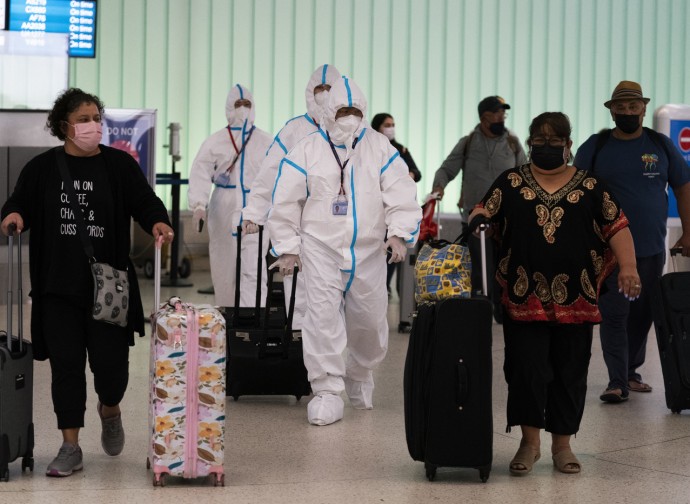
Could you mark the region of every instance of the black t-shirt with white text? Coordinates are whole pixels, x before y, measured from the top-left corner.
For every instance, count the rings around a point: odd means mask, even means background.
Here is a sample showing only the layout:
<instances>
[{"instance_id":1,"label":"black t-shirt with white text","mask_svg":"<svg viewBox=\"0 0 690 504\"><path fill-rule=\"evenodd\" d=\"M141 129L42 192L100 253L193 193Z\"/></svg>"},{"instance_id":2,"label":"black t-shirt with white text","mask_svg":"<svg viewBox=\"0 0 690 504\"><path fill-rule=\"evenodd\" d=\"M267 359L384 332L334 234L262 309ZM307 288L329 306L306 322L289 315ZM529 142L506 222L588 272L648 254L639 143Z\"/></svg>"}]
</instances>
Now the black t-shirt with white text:
<instances>
[{"instance_id":1,"label":"black t-shirt with white text","mask_svg":"<svg viewBox=\"0 0 690 504\"><path fill-rule=\"evenodd\" d=\"M81 298L86 304L93 301L93 285L88 258L81 241L75 217L84 220L94 252L96 261L107 262L114 245L115 234L114 229L113 200L103 155L99 154L91 157L79 157L66 155L68 169L74 185L74 192L83 216L75 216L60 175L57 170L48 182L44 218L45 226L43 243L51 245L50 254L43 254L44 262L41 266L41 274L44 279L42 295L48 294Z\"/></svg>"}]
</instances>

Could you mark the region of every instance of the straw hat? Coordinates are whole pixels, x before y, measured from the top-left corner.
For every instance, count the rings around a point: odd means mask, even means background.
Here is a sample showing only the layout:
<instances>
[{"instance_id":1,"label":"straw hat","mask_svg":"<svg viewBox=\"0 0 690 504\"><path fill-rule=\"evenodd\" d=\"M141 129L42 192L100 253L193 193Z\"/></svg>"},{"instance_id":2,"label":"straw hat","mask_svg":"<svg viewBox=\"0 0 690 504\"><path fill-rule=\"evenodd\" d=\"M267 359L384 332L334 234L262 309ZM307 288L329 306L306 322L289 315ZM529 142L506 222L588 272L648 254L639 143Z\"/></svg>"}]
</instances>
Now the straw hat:
<instances>
[{"instance_id":1,"label":"straw hat","mask_svg":"<svg viewBox=\"0 0 690 504\"><path fill-rule=\"evenodd\" d=\"M643 96L640 84L630 81L621 81L616 87L613 92L610 100L604 103L605 107L611 108L612 102L619 100L634 100L636 99L641 100L646 104L651 100Z\"/></svg>"}]
</instances>

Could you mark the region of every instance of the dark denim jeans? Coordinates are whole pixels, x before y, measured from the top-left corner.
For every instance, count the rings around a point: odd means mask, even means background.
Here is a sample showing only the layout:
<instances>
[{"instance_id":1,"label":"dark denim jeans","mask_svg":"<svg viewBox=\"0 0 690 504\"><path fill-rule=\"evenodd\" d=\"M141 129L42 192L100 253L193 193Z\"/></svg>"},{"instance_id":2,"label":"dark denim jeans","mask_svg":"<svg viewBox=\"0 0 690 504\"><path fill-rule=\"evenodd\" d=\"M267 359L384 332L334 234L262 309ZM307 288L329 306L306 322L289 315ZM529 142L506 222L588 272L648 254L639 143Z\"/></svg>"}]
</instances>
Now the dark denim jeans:
<instances>
[{"instance_id":1,"label":"dark denim jeans","mask_svg":"<svg viewBox=\"0 0 690 504\"><path fill-rule=\"evenodd\" d=\"M642 380L637 370L645 362L647 337L653 321L652 310L652 299L656 284L663 270L665 254L661 253L654 256L637 258L637 267L642 286L641 295L636 301L628 301L623 294L618 292L617 280L619 269L615 269L605 281L607 291L600 296L599 307L603 319L600 329L600 336L604 359L609 373L609 388L620 388L626 397L628 393L628 380Z\"/></svg>"}]
</instances>

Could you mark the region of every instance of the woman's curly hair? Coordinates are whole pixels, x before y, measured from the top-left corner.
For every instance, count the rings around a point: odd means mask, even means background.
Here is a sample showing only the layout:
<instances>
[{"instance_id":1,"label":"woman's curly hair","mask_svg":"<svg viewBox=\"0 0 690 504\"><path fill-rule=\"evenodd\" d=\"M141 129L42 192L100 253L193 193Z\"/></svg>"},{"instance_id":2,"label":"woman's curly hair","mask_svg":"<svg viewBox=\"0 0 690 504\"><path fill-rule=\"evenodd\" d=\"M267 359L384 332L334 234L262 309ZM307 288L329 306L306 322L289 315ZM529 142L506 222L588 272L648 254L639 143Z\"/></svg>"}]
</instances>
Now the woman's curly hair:
<instances>
[{"instance_id":1,"label":"woman's curly hair","mask_svg":"<svg viewBox=\"0 0 690 504\"><path fill-rule=\"evenodd\" d=\"M100 99L96 96L85 92L78 88L69 88L59 95L55 101L51 110L48 115L46 125L52 135L64 141L66 136L62 128L62 121L66 122L69 115L76 110L83 104L95 104L97 107L102 117L104 106Z\"/></svg>"}]
</instances>

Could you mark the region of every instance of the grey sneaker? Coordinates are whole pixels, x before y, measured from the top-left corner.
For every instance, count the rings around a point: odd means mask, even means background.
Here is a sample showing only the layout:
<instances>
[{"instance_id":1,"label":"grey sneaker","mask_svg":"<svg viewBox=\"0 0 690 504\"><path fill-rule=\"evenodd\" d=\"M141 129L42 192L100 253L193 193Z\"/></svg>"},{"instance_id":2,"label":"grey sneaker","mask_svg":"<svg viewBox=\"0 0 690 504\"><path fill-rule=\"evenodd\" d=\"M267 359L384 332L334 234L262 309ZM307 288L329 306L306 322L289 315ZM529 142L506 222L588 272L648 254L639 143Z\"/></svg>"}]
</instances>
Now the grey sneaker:
<instances>
[{"instance_id":1,"label":"grey sneaker","mask_svg":"<svg viewBox=\"0 0 690 504\"><path fill-rule=\"evenodd\" d=\"M120 414L113 417L104 418L101 413L102 405L99 401L97 409L102 425L102 432L101 439L102 447L106 454L113 456L119 455L123 451L125 440L125 435Z\"/></svg>"},{"instance_id":2,"label":"grey sneaker","mask_svg":"<svg viewBox=\"0 0 690 504\"><path fill-rule=\"evenodd\" d=\"M83 469L82 459L83 460L81 448L77 445L64 442L60 448L57 456L48 466L46 470L46 475L53 477L63 477L70 476L74 471L78 471Z\"/></svg>"}]
</instances>

